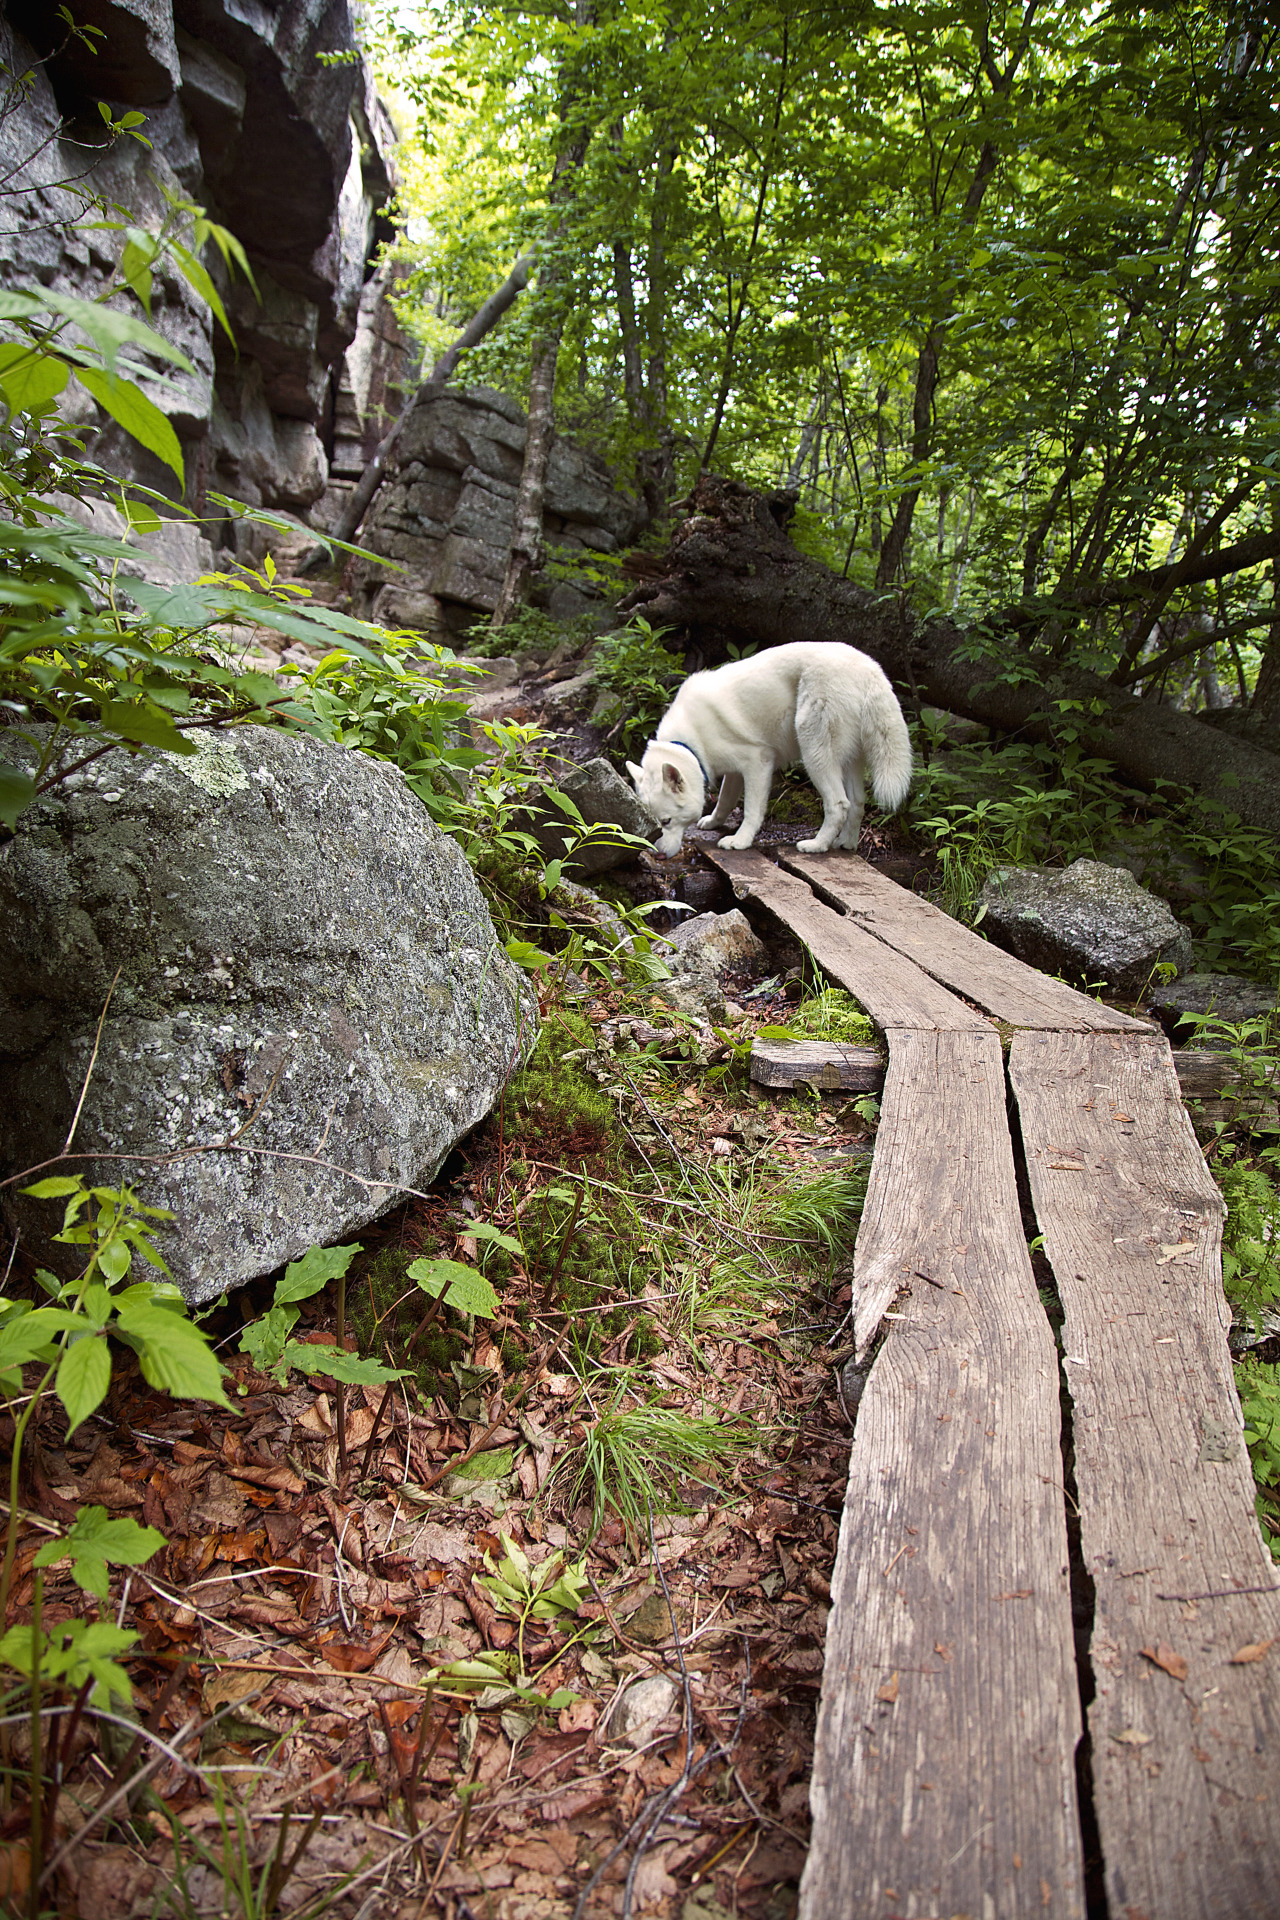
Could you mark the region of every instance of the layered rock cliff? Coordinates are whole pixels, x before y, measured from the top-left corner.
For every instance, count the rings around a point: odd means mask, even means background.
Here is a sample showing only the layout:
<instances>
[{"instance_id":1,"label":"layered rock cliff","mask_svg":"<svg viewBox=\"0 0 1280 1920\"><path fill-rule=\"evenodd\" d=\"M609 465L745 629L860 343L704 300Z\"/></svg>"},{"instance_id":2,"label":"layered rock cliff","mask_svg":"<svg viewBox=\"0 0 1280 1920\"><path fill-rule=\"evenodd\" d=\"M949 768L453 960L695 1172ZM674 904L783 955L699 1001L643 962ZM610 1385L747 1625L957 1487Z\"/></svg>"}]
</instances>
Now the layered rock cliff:
<instances>
[{"instance_id":1,"label":"layered rock cliff","mask_svg":"<svg viewBox=\"0 0 1280 1920\"><path fill-rule=\"evenodd\" d=\"M158 275L153 298L156 327L186 352L198 371L175 383L165 404L185 451L188 504L203 512L211 490L255 504L305 511L327 486L344 352L356 333L377 242L392 232L381 213L390 195L393 130L357 54L348 0L74 0L74 19L102 37L71 35L48 0L4 0L0 55L8 72L0 139L0 284L32 279L96 298L119 257L123 236L104 230L67 234L66 225L94 195L128 221L153 229L174 213L167 194L202 206L240 239L253 269L257 293L242 279L221 285L236 345L216 327L207 304L177 275ZM171 492L172 478L114 427L102 427L91 449L109 468ZM147 146L128 137L106 146L98 103L144 114ZM97 428L100 418L82 395L82 423Z\"/></svg>"}]
</instances>

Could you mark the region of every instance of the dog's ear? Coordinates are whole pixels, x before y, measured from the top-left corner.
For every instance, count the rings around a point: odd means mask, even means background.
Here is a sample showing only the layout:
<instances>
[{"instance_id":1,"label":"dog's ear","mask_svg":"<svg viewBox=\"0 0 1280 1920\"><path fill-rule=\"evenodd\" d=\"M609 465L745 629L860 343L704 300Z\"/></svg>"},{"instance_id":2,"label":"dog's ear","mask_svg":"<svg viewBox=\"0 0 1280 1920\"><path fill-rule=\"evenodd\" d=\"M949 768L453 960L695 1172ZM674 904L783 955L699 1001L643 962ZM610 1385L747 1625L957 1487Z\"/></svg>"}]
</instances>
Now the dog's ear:
<instances>
[{"instance_id":1,"label":"dog's ear","mask_svg":"<svg viewBox=\"0 0 1280 1920\"><path fill-rule=\"evenodd\" d=\"M627 770L638 790L642 778L643 768L632 761L626 761L626 766Z\"/></svg>"},{"instance_id":2,"label":"dog's ear","mask_svg":"<svg viewBox=\"0 0 1280 1920\"><path fill-rule=\"evenodd\" d=\"M667 761L663 766L663 785L674 793L683 793L685 786L685 781L678 767Z\"/></svg>"}]
</instances>

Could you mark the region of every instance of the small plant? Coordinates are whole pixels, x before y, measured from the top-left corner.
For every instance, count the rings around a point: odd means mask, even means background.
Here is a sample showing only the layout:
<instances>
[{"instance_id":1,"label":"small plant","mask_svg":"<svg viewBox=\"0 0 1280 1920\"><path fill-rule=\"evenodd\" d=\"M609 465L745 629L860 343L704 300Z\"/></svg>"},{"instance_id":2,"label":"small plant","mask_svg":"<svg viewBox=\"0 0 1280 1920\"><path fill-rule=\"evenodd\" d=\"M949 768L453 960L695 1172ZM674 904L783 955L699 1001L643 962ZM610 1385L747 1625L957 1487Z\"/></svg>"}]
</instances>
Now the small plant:
<instances>
[{"instance_id":1,"label":"small plant","mask_svg":"<svg viewBox=\"0 0 1280 1920\"><path fill-rule=\"evenodd\" d=\"M488 1573L477 1578L476 1584L488 1592L496 1612L519 1621L517 1645L520 1672L525 1672L524 1635L529 1619L556 1625L578 1613L589 1587L584 1558L570 1566L562 1553L553 1553L535 1568L517 1543L504 1533L500 1535L504 1553L496 1565L489 1552L484 1556Z\"/></svg>"},{"instance_id":2,"label":"small plant","mask_svg":"<svg viewBox=\"0 0 1280 1920\"><path fill-rule=\"evenodd\" d=\"M21 1189L30 1198L64 1202L63 1222L53 1241L82 1251L86 1265L68 1282L42 1269L35 1275L51 1306L0 1296L0 1387L13 1419L4 1556L0 1577L0 1623L9 1615L20 1513L18 1494L24 1440L49 1388L54 1389L73 1431L104 1401L113 1379L109 1339L133 1349L147 1382L176 1396L228 1406L220 1368L204 1334L187 1318L185 1301L171 1281L129 1278L137 1257L160 1273L168 1272L153 1240L169 1212L145 1205L131 1188L87 1187L80 1176L53 1176ZM64 1618L47 1627L42 1620L43 1569L66 1559L75 1583L102 1603L109 1599L109 1566L141 1566L167 1544L158 1531L92 1506L81 1511L66 1534L44 1544L35 1555L31 1620L11 1626L0 1639L0 1664L21 1681L19 1693L9 1688L7 1706L25 1691L32 1730L28 1814L32 1914L39 1914L46 1838L54 1832L59 1786L56 1756L42 1747L45 1699L71 1698L75 1716L115 1715L132 1705L133 1685L118 1658L136 1644L139 1635L107 1619Z\"/></svg>"},{"instance_id":3,"label":"small plant","mask_svg":"<svg viewBox=\"0 0 1280 1920\"><path fill-rule=\"evenodd\" d=\"M1273 1555L1280 1561L1280 1368L1246 1356L1236 1366L1236 1381L1245 1421L1245 1440L1248 1447L1258 1490L1257 1503L1259 1518Z\"/></svg>"},{"instance_id":4,"label":"small plant","mask_svg":"<svg viewBox=\"0 0 1280 1920\"><path fill-rule=\"evenodd\" d=\"M853 996L840 989L826 988L799 1002L780 1031L790 1037L815 1038L861 1046L873 1046L876 1041L876 1030Z\"/></svg>"},{"instance_id":5,"label":"small plant","mask_svg":"<svg viewBox=\"0 0 1280 1920\"><path fill-rule=\"evenodd\" d=\"M624 627L601 638L591 656L591 668L599 684L618 696L624 718L614 730L618 747L628 754L638 750L661 718L683 676L683 663L663 642L664 629L652 627L648 621L637 615Z\"/></svg>"},{"instance_id":6,"label":"small plant","mask_svg":"<svg viewBox=\"0 0 1280 1920\"><path fill-rule=\"evenodd\" d=\"M323 1373L344 1384L381 1384L402 1376L371 1358L349 1352L343 1347L319 1346L290 1337L301 1312L297 1303L321 1291L332 1280L344 1280L352 1260L362 1250L359 1243L330 1248L312 1247L298 1260L289 1264L275 1288L273 1303L266 1314L243 1329L238 1348L249 1356L257 1370L284 1384L291 1369L307 1374Z\"/></svg>"},{"instance_id":7,"label":"small plant","mask_svg":"<svg viewBox=\"0 0 1280 1920\"><path fill-rule=\"evenodd\" d=\"M582 1427L582 1440L558 1474L566 1505L573 1506L585 1496L590 1501L592 1534L596 1534L612 1512L632 1538L642 1534L648 1515L682 1510L677 1488L685 1481L714 1486L716 1470L750 1447L754 1437L746 1423L724 1423L712 1415L693 1416L651 1403L624 1408L619 1404L629 1384L624 1377L609 1409Z\"/></svg>"}]
</instances>

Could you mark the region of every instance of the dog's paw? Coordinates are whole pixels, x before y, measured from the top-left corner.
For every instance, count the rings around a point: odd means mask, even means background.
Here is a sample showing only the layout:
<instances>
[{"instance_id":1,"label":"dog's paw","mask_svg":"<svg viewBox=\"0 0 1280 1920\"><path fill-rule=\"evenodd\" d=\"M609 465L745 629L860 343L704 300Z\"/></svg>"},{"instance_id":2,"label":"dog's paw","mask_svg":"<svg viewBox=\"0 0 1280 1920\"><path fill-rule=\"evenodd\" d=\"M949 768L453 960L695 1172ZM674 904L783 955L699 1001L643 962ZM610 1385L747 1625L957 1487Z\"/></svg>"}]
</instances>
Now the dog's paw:
<instances>
[{"instance_id":1,"label":"dog's paw","mask_svg":"<svg viewBox=\"0 0 1280 1920\"><path fill-rule=\"evenodd\" d=\"M797 842L797 851L804 853L821 853L830 850L828 844L820 836Z\"/></svg>"},{"instance_id":2,"label":"dog's paw","mask_svg":"<svg viewBox=\"0 0 1280 1920\"><path fill-rule=\"evenodd\" d=\"M721 823L716 818L714 812L710 812L699 818L696 824L699 829L707 828Z\"/></svg>"},{"instance_id":3,"label":"dog's paw","mask_svg":"<svg viewBox=\"0 0 1280 1920\"><path fill-rule=\"evenodd\" d=\"M740 830L737 834L721 838L718 843L719 847L726 850L739 851L747 850L753 845L754 835L743 835Z\"/></svg>"}]
</instances>

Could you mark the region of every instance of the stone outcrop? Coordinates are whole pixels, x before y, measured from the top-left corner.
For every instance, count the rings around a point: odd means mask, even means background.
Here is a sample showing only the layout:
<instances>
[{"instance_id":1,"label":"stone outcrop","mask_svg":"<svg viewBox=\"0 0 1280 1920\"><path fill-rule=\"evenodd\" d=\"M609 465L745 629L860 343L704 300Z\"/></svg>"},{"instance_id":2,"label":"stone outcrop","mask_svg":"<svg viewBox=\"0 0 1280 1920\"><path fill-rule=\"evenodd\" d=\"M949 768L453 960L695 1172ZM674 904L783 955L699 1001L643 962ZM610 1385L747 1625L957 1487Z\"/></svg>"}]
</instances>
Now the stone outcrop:
<instances>
[{"instance_id":1,"label":"stone outcrop","mask_svg":"<svg viewBox=\"0 0 1280 1920\"><path fill-rule=\"evenodd\" d=\"M1226 1024L1237 1025L1253 1020L1268 1019L1280 1027L1280 992L1251 979L1227 974L1189 973L1147 995L1150 1008L1177 1045L1213 1046L1213 1039L1197 1036L1190 1024L1183 1024L1183 1014L1206 1015Z\"/></svg>"},{"instance_id":2,"label":"stone outcrop","mask_svg":"<svg viewBox=\"0 0 1280 1920\"><path fill-rule=\"evenodd\" d=\"M360 536L367 545L408 568L415 590L430 593L441 605L441 619L446 626L462 627L495 607L507 559L526 436L525 414L516 403L491 389L469 388L422 396L406 424L396 451L397 468L377 497ZM551 560L570 561L618 551L643 524L643 508L613 487L607 468L590 454L562 437L552 447L545 496L544 535ZM363 577L371 595L378 583L371 572Z\"/></svg>"},{"instance_id":3,"label":"stone outcrop","mask_svg":"<svg viewBox=\"0 0 1280 1920\"><path fill-rule=\"evenodd\" d=\"M465 858L389 765L303 736L246 726L206 742L195 756L111 753L28 811L0 855L0 1155L9 1173L60 1152L89 1063L97 1022L119 969L76 1137L76 1151L103 1154L73 1167L100 1185L129 1180L146 1201L176 1214L160 1245L187 1298L203 1302L300 1254L308 1245L349 1238L411 1188L426 1188L451 1145L487 1113L535 1035L536 999L504 954ZM49 1244L57 1210L7 1193L25 1243L49 1266L69 1251Z\"/></svg>"},{"instance_id":4,"label":"stone outcrop","mask_svg":"<svg viewBox=\"0 0 1280 1920\"><path fill-rule=\"evenodd\" d=\"M124 236L104 231L66 232L92 194L126 209L140 227L155 229L167 211L164 189L203 206L240 239L253 269L260 301L242 278L228 283L210 255L237 339L232 347L201 297L175 272L157 274L152 321L196 366L156 392L184 447L188 504L202 512L209 489L255 504L302 510L320 498L328 481L336 377L357 327L374 242L392 232L379 213L390 192L392 129L359 62L325 60L355 49L348 0L79 0L71 10L81 24L103 30L96 54L67 30L48 0L6 0L0 25L0 60L27 83L10 82L0 138L7 218L0 224L0 285L34 280L95 299L113 273ZM87 395L73 387L80 423L99 429L90 448L106 467L170 493L174 477L99 414ZM145 114L148 148L127 137L106 148L97 102ZM214 533L235 545L234 522L226 521Z\"/></svg>"},{"instance_id":5,"label":"stone outcrop","mask_svg":"<svg viewBox=\"0 0 1280 1920\"><path fill-rule=\"evenodd\" d=\"M556 772L556 787L573 802L588 827L615 827L648 843L653 839L658 825L636 796L633 788L605 758L597 756L582 764ZM635 857L635 845L606 835L584 841L565 862L568 873L579 877L603 872ZM547 859L564 858L566 841L577 831L563 812L549 804L530 821L530 829Z\"/></svg>"},{"instance_id":6,"label":"stone outcrop","mask_svg":"<svg viewBox=\"0 0 1280 1920\"><path fill-rule=\"evenodd\" d=\"M1115 993L1138 995L1146 988L1158 963L1171 963L1180 974L1192 964L1191 936L1174 918L1167 904L1141 886L1127 870L1081 858L1064 870L1003 868L990 874L982 889L982 929L1026 963L1077 982L1104 983Z\"/></svg>"}]
</instances>

